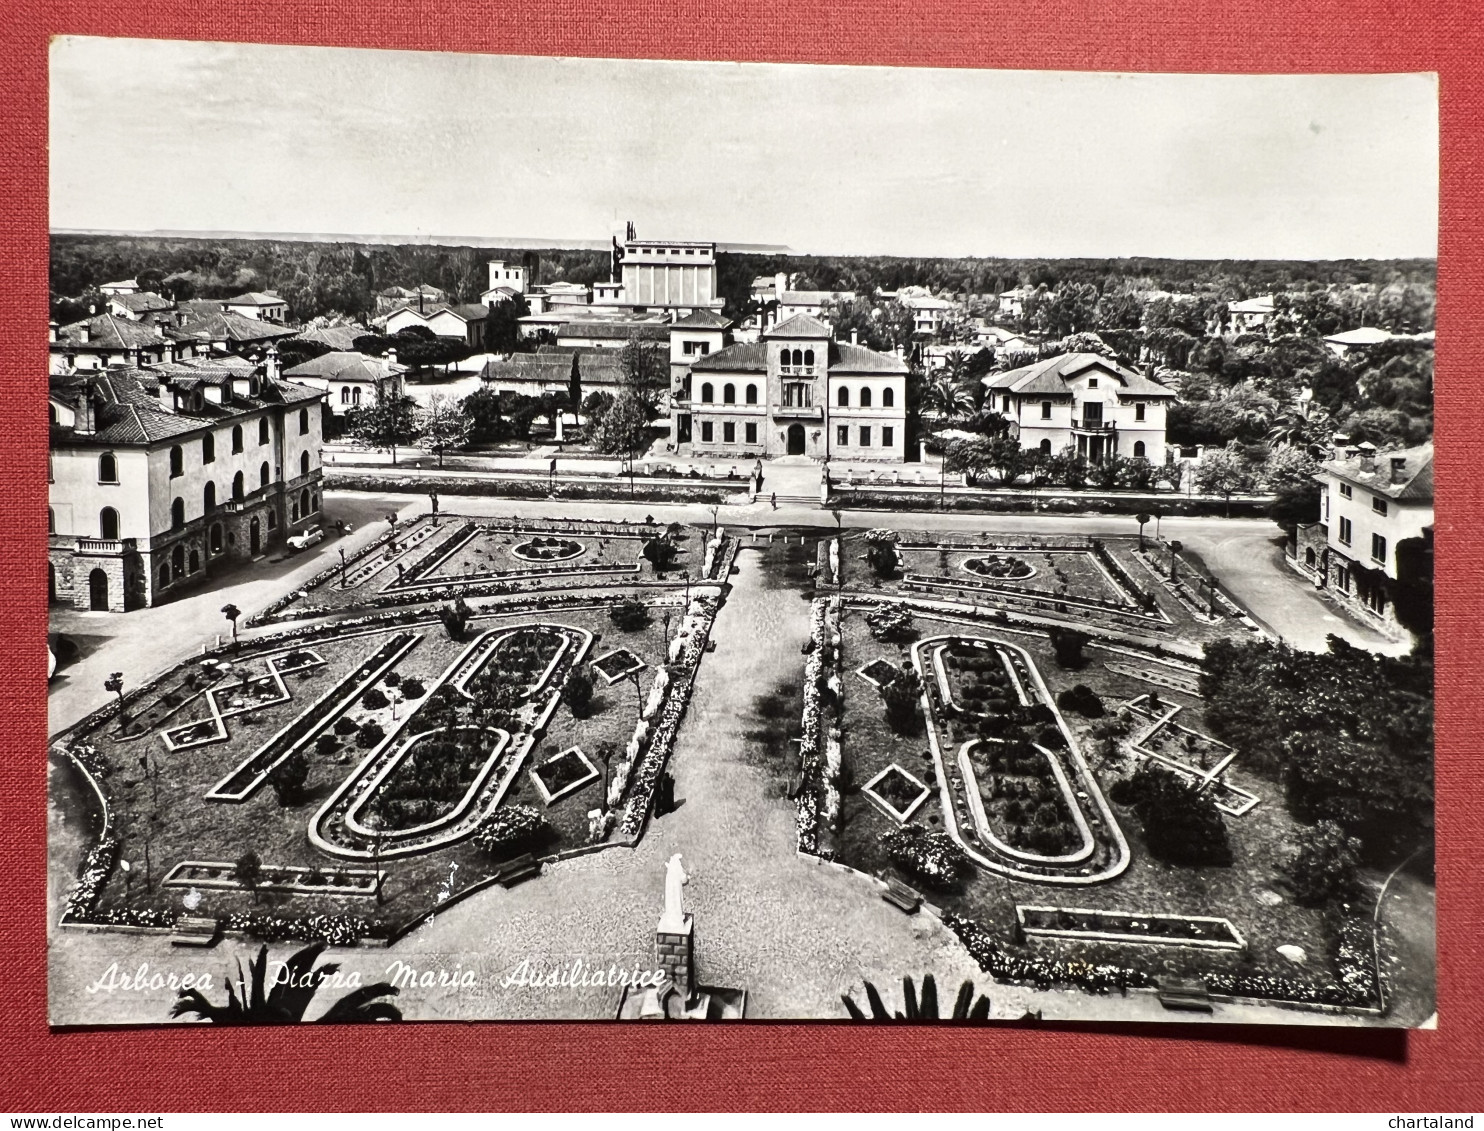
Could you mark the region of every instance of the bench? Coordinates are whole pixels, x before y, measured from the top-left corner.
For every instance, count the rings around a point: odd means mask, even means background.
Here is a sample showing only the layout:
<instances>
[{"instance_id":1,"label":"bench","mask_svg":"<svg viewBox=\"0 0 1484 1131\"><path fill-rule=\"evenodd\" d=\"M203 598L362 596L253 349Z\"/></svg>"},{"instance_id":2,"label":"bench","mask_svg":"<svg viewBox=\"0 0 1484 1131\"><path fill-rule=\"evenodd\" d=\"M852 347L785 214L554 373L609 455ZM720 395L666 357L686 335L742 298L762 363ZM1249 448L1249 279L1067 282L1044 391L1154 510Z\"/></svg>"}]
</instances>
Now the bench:
<instances>
[{"instance_id":1,"label":"bench","mask_svg":"<svg viewBox=\"0 0 1484 1131\"><path fill-rule=\"evenodd\" d=\"M526 880L539 875L541 868L540 861L530 854L525 854L511 860L502 866L497 873L498 881L502 886L508 889Z\"/></svg>"},{"instance_id":2,"label":"bench","mask_svg":"<svg viewBox=\"0 0 1484 1131\"><path fill-rule=\"evenodd\" d=\"M220 936L220 923L216 918L197 916L179 916L175 926L176 933L171 939L171 945L177 947L209 948L215 945Z\"/></svg>"},{"instance_id":3,"label":"bench","mask_svg":"<svg viewBox=\"0 0 1484 1131\"><path fill-rule=\"evenodd\" d=\"M908 914L915 914L921 906L922 900L920 893L896 879L889 879L885 890L882 894L882 898Z\"/></svg>"},{"instance_id":4,"label":"bench","mask_svg":"<svg viewBox=\"0 0 1484 1131\"><path fill-rule=\"evenodd\" d=\"M1168 1010L1211 1013L1213 1009L1206 984L1199 980L1173 980L1160 983L1157 988L1157 996L1162 1006Z\"/></svg>"}]
</instances>

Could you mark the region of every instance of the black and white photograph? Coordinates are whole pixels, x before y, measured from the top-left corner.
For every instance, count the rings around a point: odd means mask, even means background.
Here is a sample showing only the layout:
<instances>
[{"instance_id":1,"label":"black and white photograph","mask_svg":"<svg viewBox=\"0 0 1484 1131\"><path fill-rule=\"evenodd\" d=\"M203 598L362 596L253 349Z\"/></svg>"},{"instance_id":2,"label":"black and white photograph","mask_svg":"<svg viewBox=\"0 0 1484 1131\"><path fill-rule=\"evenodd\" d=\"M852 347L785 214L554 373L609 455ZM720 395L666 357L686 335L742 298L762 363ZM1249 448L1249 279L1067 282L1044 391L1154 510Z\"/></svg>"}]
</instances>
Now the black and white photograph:
<instances>
[{"instance_id":1,"label":"black and white photograph","mask_svg":"<svg viewBox=\"0 0 1484 1131\"><path fill-rule=\"evenodd\" d=\"M48 1004L53 1027L469 1020L1191 1023L1435 1028L1433 378L1439 171L1436 74L1140 74L536 57L62 36L50 48L48 903Z\"/></svg>"}]
</instances>

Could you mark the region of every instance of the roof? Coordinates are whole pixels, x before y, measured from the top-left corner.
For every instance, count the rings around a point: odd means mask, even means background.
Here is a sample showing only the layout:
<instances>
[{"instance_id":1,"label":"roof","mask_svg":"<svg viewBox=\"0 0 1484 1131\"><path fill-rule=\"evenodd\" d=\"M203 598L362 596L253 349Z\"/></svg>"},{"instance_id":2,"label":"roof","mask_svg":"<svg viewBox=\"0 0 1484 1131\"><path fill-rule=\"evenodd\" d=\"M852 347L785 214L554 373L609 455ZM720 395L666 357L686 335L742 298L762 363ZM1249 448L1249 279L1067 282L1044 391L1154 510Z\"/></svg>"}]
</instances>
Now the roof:
<instances>
[{"instance_id":1,"label":"roof","mask_svg":"<svg viewBox=\"0 0 1484 1131\"><path fill-rule=\"evenodd\" d=\"M104 283L100 285L100 290L106 290L110 288L133 288L137 290L138 284L136 277L127 279Z\"/></svg>"},{"instance_id":2,"label":"roof","mask_svg":"<svg viewBox=\"0 0 1484 1131\"><path fill-rule=\"evenodd\" d=\"M570 378L574 358L576 358L580 382L586 385L617 385L622 378L622 363L617 351L568 349L555 348L528 354L516 354L504 359L491 359L479 373L482 380L490 382L533 382L548 385L565 385Z\"/></svg>"},{"instance_id":3,"label":"roof","mask_svg":"<svg viewBox=\"0 0 1484 1131\"><path fill-rule=\"evenodd\" d=\"M92 349L138 349L164 345L167 339L155 326L118 317L106 313L59 327L53 349L58 347ZM87 342L82 341L81 334L84 327L88 327L89 337Z\"/></svg>"},{"instance_id":4,"label":"roof","mask_svg":"<svg viewBox=\"0 0 1484 1131\"><path fill-rule=\"evenodd\" d=\"M279 305L285 304L286 300L272 292L247 292L245 293L222 301L227 305L240 306L256 306Z\"/></svg>"},{"instance_id":5,"label":"roof","mask_svg":"<svg viewBox=\"0 0 1484 1131\"><path fill-rule=\"evenodd\" d=\"M441 298L447 292L428 284L420 284L414 288L407 288L396 286L386 288L378 292L379 297L408 297L415 298L421 295L426 297L435 295Z\"/></svg>"},{"instance_id":6,"label":"roof","mask_svg":"<svg viewBox=\"0 0 1484 1131\"><path fill-rule=\"evenodd\" d=\"M947 310L956 308L956 303L931 295L899 295L898 301L905 307L912 310Z\"/></svg>"},{"instance_id":7,"label":"roof","mask_svg":"<svg viewBox=\"0 0 1484 1131\"><path fill-rule=\"evenodd\" d=\"M727 329L733 325L732 321L717 313L707 310L698 310L677 320L670 325L675 328L718 329Z\"/></svg>"},{"instance_id":8,"label":"roof","mask_svg":"<svg viewBox=\"0 0 1484 1131\"><path fill-rule=\"evenodd\" d=\"M781 305L820 305L828 301L846 301L854 298L856 293L848 291L801 290L786 290L781 293L778 300Z\"/></svg>"},{"instance_id":9,"label":"roof","mask_svg":"<svg viewBox=\"0 0 1484 1131\"><path fill-rule=\"evenodd\" d=\"M765 338L814 339L829 339L833 337L833 331L828 325L806 314L798 314L788 318L762 335Z\"/></svg>"},{"instance_id":10,"label":"roof","mask_svg":"<svg viewBox=\"0 0 1484 1131\"><path fill-rule=\"evenodd\" d=\"M831 372L869 374L906 374L909 368L904 361L892 354L880 353L859 345L845 342L833 342L830 348L829 368Z\"/></svg>"},{"instance_id":11,"label":"roof","mask_svg":"<svg viewBox=\"0 0 1484 1131\"><path fill-rule=\"evenodd\" d=\"M1229 312L1236 313L1272 313L1274 306L1274 297L1269 295L1229 302L1228 307Z\"/></svg>"},{"instance_id":12,"label":"roof","mask_svg":"<svg viewBox=\"0 0 1484 1131\"><path fill-rule=\"evenodd\" d=\"M1393 336L1390 332L1382 328L1365 326L1325 336L1324 341L1331 343L1350 346L1370 345L1390 340Z\"/></svg>"},{"instance_id":13,"label":"roof","mask_svg":"<svg viewBox=\"0 0 1484 1131\"><path fill-rule=\"evenodd\" d=\"M154 292L143 291L126 294L110 295L109 302L120 306L134 313L139 314L172 309L174 304L163 296Z\"/></svg>"},{"instance_id":14,"label":"roof","mask_svg":"<svg viewBox=\"0 0 1484 1131\"><path fill-rule=\"evenodd\" d=\"M1123 394L1135 397L1162 397L1175 398L1176 394L1168 388L1118 364L1113 360L1097 354L1083 352L1060 355L1006 372L985 377L982 382L987 388L1022 395L1069 394L1068 381L1089 369L1095 368L1116 378L1120 383Z\"/></svg>"},{"instance_id":15,"label":"roof","mask_svg":"<svg viewBox=\"0 0 1484 1131\"><path fill-rule=\"evenodd\" d=\"M339 351L349 351L353 349L355 339L367 335L371 332L360 324L350 324L309 328L300 332L294 340L323 344Z\"/></svg>"},{"instance_id":16,"label":"roof","mask_svg":"<svg viewBox=\"0 0 1484 1131\"><path fill-rule=\"evenodd\" d=\"M690 364L692 372L718 371L725 372L767 372L767 348L764 342L735 344L697 359Z\"/></svg>"},{"instance_id":17,"label":"roof","mask_svg":"<svg viewBox=\"0 0 1484 1131\"><path fill-rule=\"evenodd\" d=\"M295 336L300 332L295 328L282 326L233 312L219 311L197 316L175 331L178 336L210 341L222 341L239 343L262 341Z\"/></svg>"},{"instance_id":18,"label":"roof","mask_svg":"<svg viewBox=\"0 0 1484 1131\"><path fill-rule=\"evenodd\" d=\"M883 354L855 344L831 341L828 348L828 372L844 374L902 375L908 373L908 367L901 359L891 354ZM766 372L768 353L766 342L736 344L695 360L691 365L692 372Z\"/></svg>"},{"instance_id":19,"label":"roof","mask_svg":"<svg viewBox=\"0 0 1484 1131\"><path fill-rule=\"evenodd\" d=\"M457 304L437 303L421 310L409 305L400 306L387 313L388 320L403 312L414 314L425 321L430 321L440 314L449 314L466 323L481 320L489 316L489 308L480 304Z\"/></svg>"},{"instance_id":20,"label":"roof","mask_svg":"<svg viewBox=\"0 0 1484 1131\"><path fill-rule=\"evenodd\" d=\"M667 341L670 327L667 323L649 321L643 322L618 320L604 321L574 321L567 322L558 329L558 338L587 338L605 340L627 340L631 338L647 341Z\"/></svg>"},{"instance_id":21,"label":"roof","mask_svg":"<svg viewBox=\"0 0 1484 1131\"><path fill-rule=\"evenodd\" d=\"M386 360L369 358L357 352L349 351L334 351L310 360L283 371L282 376L289 379L300 378L315 378L353 381L376 382L405 367L392 367Z\"/></svg>"},{"instance_id":22,"label":"roof","mask_svg":"<svg viewBox=\"0 0 1484 1131\"><path fill-rule=\"evenodd\" d=\"M1378 454L1370 458L1370 470L1365 469L1366 458L1359 454L1321 463L1322 470L1334 477L1362 487L1371 492L1400 502L1431 503L1434 497L1433 464L1434 449L1432 442L1417 447ZM1392 472L1394 460L1402 461L1397 473Z\"/></svg>"}]
</instances>

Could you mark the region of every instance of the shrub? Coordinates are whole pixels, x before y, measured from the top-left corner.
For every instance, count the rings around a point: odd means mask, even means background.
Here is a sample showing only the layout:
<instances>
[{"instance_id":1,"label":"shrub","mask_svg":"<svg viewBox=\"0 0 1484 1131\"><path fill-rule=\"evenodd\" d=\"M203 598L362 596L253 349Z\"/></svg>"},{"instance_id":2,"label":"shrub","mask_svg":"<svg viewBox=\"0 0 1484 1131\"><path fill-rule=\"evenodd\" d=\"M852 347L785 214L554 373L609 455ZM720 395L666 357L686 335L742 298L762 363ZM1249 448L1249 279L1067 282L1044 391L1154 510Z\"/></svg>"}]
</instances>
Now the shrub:
<instances>
[{"instance_id":1,"label":"shrub","mask_svg":"<svg viewBox=\"0 0 1484 1131\"><path fill-rule=\"evenodd\" d=\"M401 677L397 672L393 671L388 673L384 678L383 682L389 687L397 687L401 682Z\"/></svg>"},{"instance_id":2,"label":"shrub","mask_svg":"<svg viewBox=\"0 0 1484 1131\"><path fill-rule=\"evenodd\" d=\"M887 722L893 731L905 735L917 734L922 730L921 684L914 670L906 669L880 689L885 705Z\"/></svg>"},{"instance_id":3,"label":"shrub","mask_svg":"<svg viewBox=\"0 0 1484 1131\"><path fill-rule=\"evenodd\" d=\"M574 717L578 719L585 719L591 712L594 689L592 677L583 669L575 669L569 676L561 696L568 705Z\"/></svg>"},{"instance_id":4,"label":"shrub","mask_svg":"<svg viewBox=\"0 0 1484 1131\"><path fill-rule=\"evenodd\" d=\"M1104 706L1099 696L1087 686L1079 683L1061 693L1057 699L1058 706L1064 711L1073 711L1089 718L1097 718L1104 715Z\"/></svg>"},{"instance_id":5,"label":"shrub","mask_svg":"<svg viewBox=\"0 0 1484 1131\"><path fill-rule=\"evenodd\" d=\"M386 736L383 729L377 722L368 720L359 727L357 738L357 745L364 749L369 749L381 741Z\"/></svg>"},{"instance_id":6,"label":"shrub","mask_svg":"<svg viewBox=\"0 0 1484 1131\"><path fill-rule=\"evenodd\" d=\"M353 720L347 716L342 715L334 724L333 730L336 735L345 736L355 733L358 729L358 725Z\"/></svg>"},{"instance_id":7,"label":"shrub","mask_svg":"<svg viewBox=\"0 0 1484 1131\"><path fill-rule=\"evenodd\" d=\"M628 598L610 608L610 621L623 632L632 632L644 628L649 622L649 608L637 599Z\"/></svg>"},{"instance_id":8,"label":"shrub","mask_svg":"<svg viewBox=\"0 0 1484 1131\"><path fill-rule=\"evenodd\" d=\"M478 829L472 839L477 846L492 855L506 855L539 847L552 835L553 830L540 812L529 806L511 805L501 808Z\"/></svg>"},{"instance_id":9,"label":"shrub","mask_svg":"<svg viewBox=\"0 0 1484 1131\"><path fill-rule=\"evenodd\" d=\"M422 680L414 677L409 677L401 681L400 687L405 698L410 700L420 698L425 694L425 686Z\"/></svg>"},{"instance_id":10,"label":"shrub","mask_svg":"<svg viewBox=\"0 0 1484 1131\"><path fill-rule=\"evenodd\" d=\"M885 580L893 579L898 576L897 556L894 546L886 541L873 541L867 547L867 559L876 577Z\"/></svg>"},{"instance_id":11,"label":"shrub","mask_svg":"<svg viewBox=\"0 0 1484 1131\"><path fill-rule=\"evenodd\" d=\"M968 859L962 848L946 833L928 831L920 826L913 825L881 835L880 842L892 863L924 884L936 888L952 888L968 868Z\"/></svg>"},{"instance_id":12,"label":"shrub","mask_svg":"<svg viewBox=\"0 0 1484 1131\"><path fill-rule=\"evenodd\" d=\"M387 697L380 689L372 687L362 697L361 702L364 707L370 710L378 710L386 707L390 704Z\"/></svg>"},{"instance_id":13,"label":"shrub","mask_svg":"<svg viewBox=\"0 0 1484 1131\"><path fill-rule=\"evenodd\" d=\"M450 639L460 642L464 639L471 615L471 611L461 596L450 604L438 607L439 616Z\"/></svg>"},{"instance_id":14,"label":"shrub","mask_svg":"<svg viewBox=\"0 0 1484 1131\"><path fill-rule=\"evenodd\" d=\"M1147 761L1125 782L1116 783L1113 792L1114 801L1132 806L1143 828L1147 848L1154 857L1168 863L1193 866L1229 866L1233 859L1223 820L1213 798L1169 770Z\"/></svg>"},{"instance_id":15,"label":"shrub","mask_svg":"<svg viewBox=\"0 0 1484 1131\"><path fill-rule=\"evenodd\" d=\"M315 749L317 754L324 756L331 754L338 748L338 739L332 734L322 734L316 739Z\"/></svg>"},{"instance_id":16,"label":"shrub","mask_svg":"<svg viewBox=\"0 0 1484 1131\"><path fill-rule=\"evenodd\" d=\"M1284 866L1284 874L1297 902L1307 907L1350 900L1360 892L1357 874L1362 846L1360 839L1347 835L1342 827L1333 821L1323 821L1300 832L1298 850Z\"/></svg>"},{"instance_id":17,"label":"shrub","mask_svg":"<svg viewBox=\"0 0 1484 1131\"><path fill-rule=\"evenodd\" d=\"M1085 664L1083 649L1090 639L1088 635L1077 630L1052 626L1049 630L1050 641L1055 652L1056 663L1063 669L1079 669Z\"/></svg>"},{"instance_id":18,"label":"shrub","mask_svg":"<svg viewBox=\"0 0 1484 1131\"><path fill-rule=\"evenodd\" d=\"M302 748L293 752L270 773L269 780L275 792L280 806L287 806L302 800L304 787L311 767L308 758ZM321 736L322 740L326 738L333 744L335 740L332 736Z\"/></svg>"},{"instance_id":19,"label":"shrub","mask_svg":"<svg viewBox=\"0 0 1484 1131\"><path fill-rule=\"evenodd\" d=\"M888 603L880 606L865 617L869 629L874 639L885 641L890 640L905 641L913 637L911 614L903 603Z\"/></svg>"}]
</instances>

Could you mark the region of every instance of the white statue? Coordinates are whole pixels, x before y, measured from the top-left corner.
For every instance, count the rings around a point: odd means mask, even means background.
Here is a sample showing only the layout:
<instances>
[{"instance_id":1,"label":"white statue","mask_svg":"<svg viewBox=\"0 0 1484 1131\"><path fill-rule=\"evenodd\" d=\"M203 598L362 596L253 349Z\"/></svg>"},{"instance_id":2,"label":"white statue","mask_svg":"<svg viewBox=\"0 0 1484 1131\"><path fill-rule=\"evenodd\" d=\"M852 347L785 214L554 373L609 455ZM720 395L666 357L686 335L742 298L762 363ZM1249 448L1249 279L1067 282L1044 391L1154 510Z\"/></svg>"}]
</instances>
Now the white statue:
<instances>
[{"instance_id":1,"label":"white statue","mask_svg":"<svg viewBox=\"0 0 1484 1131\"><path fill-rule=\"evenodd\" d=\"M665 909L659 923L659 930L679 933L684 930L685 918L683 907L683 885L688 882L688 876L681 865L681 854L675 853L669 860L667 866L665 894Z\"/></svg>"}]
</instances>

